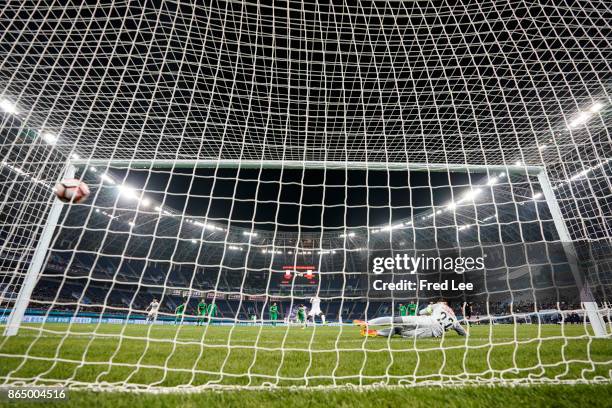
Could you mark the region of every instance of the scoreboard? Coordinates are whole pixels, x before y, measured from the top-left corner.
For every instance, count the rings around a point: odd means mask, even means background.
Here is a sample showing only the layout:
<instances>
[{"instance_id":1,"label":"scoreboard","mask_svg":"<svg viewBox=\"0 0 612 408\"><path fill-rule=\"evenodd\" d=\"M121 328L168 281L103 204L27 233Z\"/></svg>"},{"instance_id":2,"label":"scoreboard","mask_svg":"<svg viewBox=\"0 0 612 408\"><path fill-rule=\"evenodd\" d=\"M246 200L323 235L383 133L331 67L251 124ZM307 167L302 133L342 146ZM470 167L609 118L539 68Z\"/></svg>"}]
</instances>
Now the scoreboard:
<instances>
[{"instance_id":1,"label":"scoreboard","mask_svg":"<svg viewBox=\"0 0 612 408\"><path fill-rule=\"evenodd\" d=\"M298 266L294 265L288 266L283 266L283 275L281 285L305 285L309 284L316 285L318 276L315 270L315 266L301 265Z\"/></svg>"}]
</instances>

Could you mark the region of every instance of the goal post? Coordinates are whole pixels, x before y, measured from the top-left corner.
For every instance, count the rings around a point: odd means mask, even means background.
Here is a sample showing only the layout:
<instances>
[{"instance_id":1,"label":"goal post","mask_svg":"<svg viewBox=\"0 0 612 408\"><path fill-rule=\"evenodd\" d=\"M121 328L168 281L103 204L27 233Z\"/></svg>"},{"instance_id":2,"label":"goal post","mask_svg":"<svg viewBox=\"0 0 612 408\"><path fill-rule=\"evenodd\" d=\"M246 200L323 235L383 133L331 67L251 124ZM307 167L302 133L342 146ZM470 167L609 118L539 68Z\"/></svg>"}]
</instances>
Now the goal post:
<instances>
[{"instance_id":1,"label":"goal post","mask_svg":"<svg viewBox=\"0 0 612 408\"><path fill-rule=\"evenodd\" d=\"M588 283L578 269L578 256L575 250L573 242L563 217L546 171L543 169L536 175L554 222L557 233L561 241L573 275L577 286L580 290L580 296L593 331L596 337L603 338L607 337L608 333L602 316L599 311L598 305L594 300Z\"/></svg>"},{"instance_id":2,"label":"goal post","mask_svg":"<svg viewBox=\"0 0 612 408\"><path fill-rule=\"evenodd\" d=\"M34 252L26 273L22 281L20 289L6 323L4 331L4 336L12 336L17 335L37 281L45 265L49 247L58 223L64 204L53 196L53 192L51 192L52 197L52 203ZM76 168L72 164L68 164L63 178L73 178L75 174Z\"/></svg>"}]
</instances>

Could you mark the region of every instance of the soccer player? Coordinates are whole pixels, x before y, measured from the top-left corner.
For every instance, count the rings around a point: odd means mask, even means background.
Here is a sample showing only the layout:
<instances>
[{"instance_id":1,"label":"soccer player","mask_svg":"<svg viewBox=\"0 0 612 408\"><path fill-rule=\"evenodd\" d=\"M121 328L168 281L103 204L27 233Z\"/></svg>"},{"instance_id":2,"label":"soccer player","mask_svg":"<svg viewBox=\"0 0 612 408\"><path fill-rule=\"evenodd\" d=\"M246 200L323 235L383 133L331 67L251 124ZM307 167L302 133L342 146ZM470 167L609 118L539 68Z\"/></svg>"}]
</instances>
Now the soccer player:
<instances>
[{"instance_id":1,"label":"soccer player","mask_svg":"<svg viewBox=\"0 0 612 408\"><path fill-rule=\"evenodd\" d=\"M320 308L320 304L321 300L317 297L315 296L311 298L310 297L311 308L309 312L308 313L308 317L312 319L312 322L314 326L315 324L315 316L319 316L321 319L323 325L327 323L326 322L325 316L322 312Z\"/></svg>"},{"instance_id":2,"label":"soccer player","mask_svg":"<svg viewBox=\"0 0 612 408\"><path fill-rule=\"evenodd\" d=\"M301 303L297 310L296 317L298 322L303 325L303 329L307 328L306 327L306 307L302 304Z\"/></svg>"},{"instance_id":3,"label":"soccer player","mask_svg":"<svg viewBox=\"0 0 612 408\"><path fill-rule=\"evenodd\" d=\"M270 320L272 320L272 326L276 326L276 322L278 318L278 307L275 301L270 307L269 310Z\"/></svg>"},{"instance_id":4,"label":"soccer player","mask_svg":"<svg viewBox=\"0 0 612 408\"><path fill-rule=\"evenodd\" d=\"M207 305L204 298L202 298L198 304L197 307L197 315L198 313L197 325L202 325L206 322L207 306Z\"/></svg>"},{"instance_id":5,"label":"soccer player","mask_svg":"<svg viewBox=\"0 0 612 408\"><path fill-rule=\"evenodd\" d=\"M409 316L416 316L417 310L417 304L415 303L409 303L409 304L405 306L406 310L406 315Z\"/></svg>"},{"instance_id":6,"label":"soccer player","mask_svg":"<svg viewBox=\"0 0 612 408\"><path fill-rule=\"evenodd\" d=\"M185 311L186 309L186 305L187 301L185 300L180 304L179 304L175 310L175 319L174 324L178 323L176 322L182 323L184 316Z\"/></svg>"},{"instance_id":7,"label":"soccer player","mask_svg":"<svg viewBox=\"0 0 612 408\"><path fill-rule=\"evenodd\" d=\"M154 298L147 308L148 312L146 320L146 323L153 323L156 321L160 305L157 299L155 298Z\"/></svg>"},{"instance_id":8,"label":"soccer player","mask_svg":"<svg viewBox=\"0 0 612 408\"><path fill-rule=\"evenodd\" d=\"M207 321L209 324L211 323L213 318L217 316L217 305L213 302L208 305L207 314L208 318Z\"/></svg>"},{"instance_id":9,"label":"soccer player","mask_svg":"<svg viewBox=\"0 0 612 408\"><path fill-rule=\"evenodd\" d=\"M405 305L400 303L399 306L399 315L402 316L406 316L407 314L407 309Z\"/></svg>"},{"instance_id":10,"label":"soccer player","mask_svg":"<svg viewBox=\"0 0 612 408\"><path fill-rule=\"evenodd\" d=\"M443 326L444 330L452 329L456 331L459 335L465 336L466 332L457 320L454 312L448 305L446 301L440 301L439 303L431 304L426 308L420 311L418 315L425 316L430 316L436 319Z\"/></svg>"},{"instance_id":11,"label":"soccer player","mask_svg":"<svg viewBox=\"0 0 612 408\"><path fill-rule=\"evenodd\" d=\"M404 338L420 338L441 337L445 331L452 328L460 335L465 336L466 332L457 320L455 315L451 308L444 302L439 302L431 305L421 311L418 316L407 316L393 317L389 316L377 318L367 322L356 321L355 323L361 326L361 334L364 336L371 336L390 337L394 335L399 335ZM379 325L391 326L387 328L377 330L371 329L367 329L367 326L376 326Z\"/></svg>"}]
</instances>

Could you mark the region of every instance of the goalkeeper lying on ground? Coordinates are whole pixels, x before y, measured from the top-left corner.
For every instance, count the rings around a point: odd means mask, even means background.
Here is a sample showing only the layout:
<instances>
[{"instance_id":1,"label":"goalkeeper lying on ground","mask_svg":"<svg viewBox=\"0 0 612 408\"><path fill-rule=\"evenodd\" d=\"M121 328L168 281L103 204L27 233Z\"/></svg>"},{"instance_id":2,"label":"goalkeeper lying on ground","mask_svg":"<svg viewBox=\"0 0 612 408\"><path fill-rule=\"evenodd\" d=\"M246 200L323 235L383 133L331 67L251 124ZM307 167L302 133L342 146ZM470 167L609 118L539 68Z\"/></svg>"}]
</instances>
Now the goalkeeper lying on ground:
<instances>
[{"instance_id":1,"label":"goalkeeper lying on ground","mask_svg":"<svg viewBox=\"0 0 612 408\"><path fill-rule=\"evenodd\" d=\"M395 335L399 335L405 338L418 338L441 337L446 330L451 329L455 330L460 335L465 336L466 332L460 324L451 308L444 302L440 302L430 305L419 312L419 316L400 316L396 317L388 316L376 318L367 322L359 321L354 322L361 326L361 336L372 336L389 337ZM369 329L370 326L391 326L383 329Z\"/></svg>"}]
</instances>

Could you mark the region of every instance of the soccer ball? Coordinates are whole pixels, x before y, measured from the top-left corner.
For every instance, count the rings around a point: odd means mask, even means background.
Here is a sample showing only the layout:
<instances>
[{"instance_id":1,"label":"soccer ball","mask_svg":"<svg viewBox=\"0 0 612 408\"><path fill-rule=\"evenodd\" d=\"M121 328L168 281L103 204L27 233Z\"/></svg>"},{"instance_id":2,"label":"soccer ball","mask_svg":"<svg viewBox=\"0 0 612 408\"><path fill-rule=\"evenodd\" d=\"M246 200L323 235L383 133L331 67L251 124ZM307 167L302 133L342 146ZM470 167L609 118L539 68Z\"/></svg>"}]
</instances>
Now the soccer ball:
<instances>
[{"instance_id":1,"label":"soccer ball","mask_svg":"<svg viewBox=\"0 0 612 408\"><path fill-rule=\"evenodd\" d=\"M89 188L87 184L77 179L64 179L59 183L55 185L54 191L59 200L63 202L67 202L80 203L84 201L90 194Z\"/></svg>"}]
</instances>

